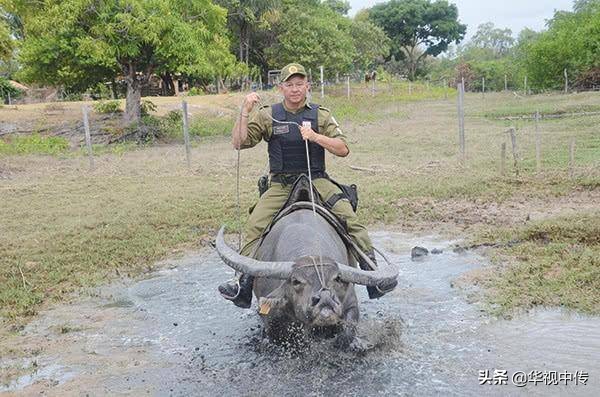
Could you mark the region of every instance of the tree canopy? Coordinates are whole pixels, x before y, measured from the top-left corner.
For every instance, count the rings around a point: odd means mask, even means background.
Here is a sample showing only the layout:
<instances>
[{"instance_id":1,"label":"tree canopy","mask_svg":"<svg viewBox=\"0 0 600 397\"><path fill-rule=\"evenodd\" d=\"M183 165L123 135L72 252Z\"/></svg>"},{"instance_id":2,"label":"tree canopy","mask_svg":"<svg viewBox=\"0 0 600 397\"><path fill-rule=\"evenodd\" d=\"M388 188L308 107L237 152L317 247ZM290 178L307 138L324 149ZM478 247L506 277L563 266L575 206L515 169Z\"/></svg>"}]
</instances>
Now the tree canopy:
<instances>
[{"instance_id":1,"label":"tree canopy","mask_svg":"<svg viewBox=\"0 0 600 397\"><path fill-rule=\"evenodd\" d=\"M436 56L445 51L450 43L459 43L463 38L466 32L466 25L461 24L458 20L458 10L454 4L450 4L445 0L438 0L434 2L427 0L392 0L386 3L376 5L369 10L369 16L374 23L383 28L392 41L392 54L398 59L406 59L410 79L414 79L420 62L427 56Z\"/></svg>"},{"instance_id":2,"label":"tree canopy","mask_svg":"<svg viewBox=\"0 0 600 397\"><path fill-rule=\"evenodd\" d=\"M10 29L6 21L0 18L0 61L7 62L10 60L14 47L13 38L12 40Z\"/></svg>"},{"instance_id":3,"label":"tree canopy","mask_svg":"<svg viewBox=\"0 0 600 397\"><path fill-rule=\"evenodd\" d=\"M127 122L139 121L141 87L153 73L165 71L193 74L215 75L233 64L233 57L228 50L229 44L225 27L226 11L208 0L125 0L106 1L86 0L65 0L60 2L46 1L43 13L38 14L28 25L20 56L23 67L22 77L27 81L36 81L83 89L99 82L122 76L127 84L127 101L125 117Z\"/></svg>"},{"instance_id":4,"label":"tree canopy","mask_svg":"<svg viewBox=\"0 0 600 397\"><path fill-rule=\"evenodd\" d=\"M515 40L510 29L497 27L491 22L479 25L473 38L465 45L459 45L467 29L459 20L457 7L446 0L391 0L357 12L354 18L348 16L350 5L346 0L0 0L0 73L4 76L42 84L60 86L67 92L80 93L104 83L127 83L126 121L135 121L139 118L141 89L151 76L159 76L164 82L163 94L174 93L173 76L193 84L207 85L219 78L228 78L231 83L246 75L257 77L290 62L300 62L316 74L319 66L324 65L326 77L382 67L388 72L406 74L413 80L419 76L451 80L459 74L468 72L470 88L477 89L483 77L488 88L504 90L505 78L510 87L518 87L526 74L533 89L559 88L562 84L563 69L568 68L571 81L585 77L594 81L600 76L600 0L574 0L573 12L558 11L547 23L547 29L539 33L524 28Z\"/></svg>"},{"instance_id":5,"label":"tree canopy","mask_svg":"<svg viewBox=\"0 0 600 397\"><path fill-rule=\"evenodd\" d=\"M515 41L512 35L511 29L504 29L496 28L493 22L489 22L479 25L476 32L471 41L472 45L479 48L490 50L495 56L499 57L507 54L513 45Z\"/></svg>"},{"instance_id":6,"label":"tree canopy","mask_svg":"<svg viewBox=\"0 0 600 397\"><path fill-rule=\"evenodd\" d=\"M562 88L564 69L567 69L572 79L592 69L600 68L600 2L596 1L580 2L575 12L556 12L554 18L549 21L548 30L539 34L535 40L531 40L526 46L523 52L524 66L534 88L542 89L553 88Z\"/></svg>"}]
</instances>

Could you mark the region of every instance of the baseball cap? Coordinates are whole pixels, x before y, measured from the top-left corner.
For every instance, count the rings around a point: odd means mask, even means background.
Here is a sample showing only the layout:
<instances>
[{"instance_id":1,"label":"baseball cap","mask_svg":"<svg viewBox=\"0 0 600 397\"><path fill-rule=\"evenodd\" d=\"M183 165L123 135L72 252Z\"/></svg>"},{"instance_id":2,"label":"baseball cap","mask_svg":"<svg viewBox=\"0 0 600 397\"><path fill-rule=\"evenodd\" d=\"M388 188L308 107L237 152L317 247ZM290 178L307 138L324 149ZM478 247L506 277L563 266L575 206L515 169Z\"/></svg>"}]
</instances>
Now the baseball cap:
<instances>
[{"instance_id":1,"label":"baseball cap","mask_svg":"<svg viewBox=\"0 0 600 397\"><path fill-rule=\"evenodd\" d=\"M297 74L302 76L307 77L307 74L304 67L301 65L297 63L290 63L282 68L281 71L281 82L285 82L286 81L292 76Z\"/></svg>"}]
</instances>

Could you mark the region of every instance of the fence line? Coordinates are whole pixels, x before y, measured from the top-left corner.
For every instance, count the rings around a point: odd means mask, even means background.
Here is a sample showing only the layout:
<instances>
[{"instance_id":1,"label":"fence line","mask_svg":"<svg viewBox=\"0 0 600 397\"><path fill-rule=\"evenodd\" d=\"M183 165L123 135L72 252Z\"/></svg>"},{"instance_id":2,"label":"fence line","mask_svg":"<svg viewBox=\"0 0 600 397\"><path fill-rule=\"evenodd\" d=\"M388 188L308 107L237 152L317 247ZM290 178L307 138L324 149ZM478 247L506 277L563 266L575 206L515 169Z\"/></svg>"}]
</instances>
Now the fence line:
<instances>
[{"instance_id":1,"label":"fence line","mask_svg":"<svg viewBox=\"0 0 600 397\"><path fill-rule=\"evenodd\" d=\"M87 105L82 107L83 117L83 122L85 134L85 138L88 155L89 161L89 167L90 171L94 171L94 163L92 147L90 130L88 113L88 109Z\"/></svg>"},{"instance_id":2,"label":"fence line","mask_svg":"<svg viewBox=\"0 0 600 397\"><path fill-rule=\"evenodd\" d=\"M182 100L182 112L183 130L185 147L186 157L186 161L188 169L191 168L191 150L190 145L189 128L188 111L187 102Z\"/></svg>"}]
</instances>

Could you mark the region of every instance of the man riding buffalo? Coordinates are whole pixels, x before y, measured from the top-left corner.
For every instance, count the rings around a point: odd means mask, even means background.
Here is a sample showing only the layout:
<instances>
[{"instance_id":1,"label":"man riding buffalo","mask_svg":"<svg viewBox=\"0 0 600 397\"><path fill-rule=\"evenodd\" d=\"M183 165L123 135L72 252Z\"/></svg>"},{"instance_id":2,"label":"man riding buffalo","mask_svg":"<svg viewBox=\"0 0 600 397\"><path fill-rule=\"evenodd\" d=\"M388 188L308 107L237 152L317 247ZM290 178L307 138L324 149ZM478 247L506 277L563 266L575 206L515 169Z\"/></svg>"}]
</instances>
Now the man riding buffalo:
<instances>
[{"instance_id":1,"label":"man riding buffalo","mask_svg":"<svg viewBox=\"0 0 600 397\"><path fill-rule=\"evenodd\" d=\"M282 102L260 107L256 113L250 114L261 99L257 93L249 93L244 100L241 114L232 131L234 149L246 149L254 146L264 139L268 144L268 150L270 169L270 186L260 198L249 218L245 233L246 242L241 251L243 256L251 256L265 229L286 201L295 180L302 174L308 174L308 166L305 141L308 141L312 182L324 202L331 202L331 211L339 218L344 220L349 234L360 249L376 264L371 240L365 227L359 223L353 207L338 185L330 180L325 168L325 150L339 157L346 157L349 153L346 137L329 109L316 104L309 103L307 96L310 86L305 68L296 62L281 68L281 81L277 88L284 98ZM238 278L218 286L222 296L241 308L250 308L252 297L253 276L242 274ZM379 298L393 288L384 291L376 287L367 287L370 299ZM364 270L372 270L368 262L359 258L359 267Z\"/></svg>"}]
</instances>

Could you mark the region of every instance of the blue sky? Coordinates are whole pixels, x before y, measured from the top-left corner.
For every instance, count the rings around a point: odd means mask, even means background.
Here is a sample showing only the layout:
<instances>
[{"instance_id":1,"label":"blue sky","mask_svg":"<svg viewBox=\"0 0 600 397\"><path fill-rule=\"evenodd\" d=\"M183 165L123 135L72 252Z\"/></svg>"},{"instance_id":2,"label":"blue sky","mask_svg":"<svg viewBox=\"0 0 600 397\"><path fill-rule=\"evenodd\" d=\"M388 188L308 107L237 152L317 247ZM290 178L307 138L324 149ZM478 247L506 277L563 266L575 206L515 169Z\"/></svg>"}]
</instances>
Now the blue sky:
<instances>
[{"instance_id":1,"label":"blue sky","mask_svg":"<svg viewBox=\"0 0 600 397\"><path fill-rule=\"evenodd\" d=\"M480 23L493 22L498 28L511 28L514 38L525 26L537 31L544 29L546 20L552 18L555 10L572 10L573 0L448 0L458 6L460 21L468 25L467 38L471 37ZM366 8L385 1L369 0L349 0L351 7L350 15L353 16L359 9Z\"/></svg>"}]
</instances>

